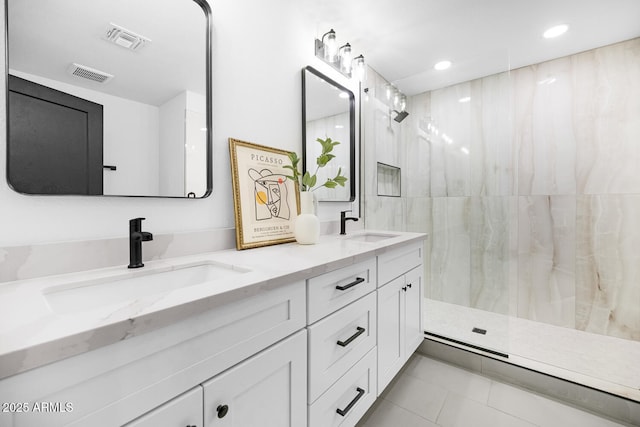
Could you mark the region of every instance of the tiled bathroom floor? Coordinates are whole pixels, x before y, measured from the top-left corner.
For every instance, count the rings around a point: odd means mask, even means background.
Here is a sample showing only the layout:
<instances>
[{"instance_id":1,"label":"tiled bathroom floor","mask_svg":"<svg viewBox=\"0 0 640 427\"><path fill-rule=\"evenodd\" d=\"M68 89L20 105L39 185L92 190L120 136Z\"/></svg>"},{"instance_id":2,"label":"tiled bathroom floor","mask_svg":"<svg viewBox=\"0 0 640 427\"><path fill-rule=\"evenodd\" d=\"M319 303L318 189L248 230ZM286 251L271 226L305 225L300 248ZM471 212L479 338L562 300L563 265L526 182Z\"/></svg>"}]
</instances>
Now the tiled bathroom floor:
<instances>
[{"instance_id":1,"label":"tiled bathroom floor","mask_svg":"<svg viewBox=\"0 0 640 427\"><path fill-rule=\"evenodd\" d=\"M564 426L597 427L625 426L548 398L421 355L415 354L403 370L392 382L356 427L504 427L555 427Z\"/></svg>"}]
</instances>

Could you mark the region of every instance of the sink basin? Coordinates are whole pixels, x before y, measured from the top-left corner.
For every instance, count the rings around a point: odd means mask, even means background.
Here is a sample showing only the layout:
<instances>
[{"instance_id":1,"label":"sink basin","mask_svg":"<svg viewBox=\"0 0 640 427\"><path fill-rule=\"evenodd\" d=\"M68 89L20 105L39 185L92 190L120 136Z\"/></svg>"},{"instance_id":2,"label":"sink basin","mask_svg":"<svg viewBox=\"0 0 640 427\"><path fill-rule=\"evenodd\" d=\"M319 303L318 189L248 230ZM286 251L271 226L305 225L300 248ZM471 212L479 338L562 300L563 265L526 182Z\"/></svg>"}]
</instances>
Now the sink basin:
<instances>
[{"instance_id":1,"label":"sink basin","mask_svg":"<svg viewBox=\"0 0 640 427\"><path fill-rule=\"evenodd\" d=\"M390 238L397 237L397 234L378 233L370 232L358 234L346 237L347 240L359 241L364 242L376 242Z\"/></svg>"},{"instance_id":2,"label":"sink basin","mask_svg":"<svg viewBox=\"0 0 640 427\"><path fill-rule=\"evenodd\" d=\"M249 270L219 263L208 262L195 265L176 266L172 269L144 270L128 271L118 275L68 283L50 287L43 290L43 294L52 310L58 313L77 312L121 302L134 300L200 284L214 280L218 280L245 273Z\"/></svg>"}]
</instances>

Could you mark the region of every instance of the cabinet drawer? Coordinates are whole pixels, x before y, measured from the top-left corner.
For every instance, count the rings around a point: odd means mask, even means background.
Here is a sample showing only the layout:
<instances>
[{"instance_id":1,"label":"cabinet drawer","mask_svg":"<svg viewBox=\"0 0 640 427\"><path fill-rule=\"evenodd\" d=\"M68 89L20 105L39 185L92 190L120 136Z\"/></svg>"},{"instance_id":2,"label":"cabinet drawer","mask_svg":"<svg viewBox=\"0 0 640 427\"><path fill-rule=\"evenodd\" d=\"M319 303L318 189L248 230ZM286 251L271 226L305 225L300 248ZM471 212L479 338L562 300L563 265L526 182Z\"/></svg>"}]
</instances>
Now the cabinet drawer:
<instances>
[{"instance_id":1,"label":"cabinet drawer","mask_svg":"<svg viewBox=\"0 0 640 427\"><path fill-rule=\"evenodd\" d=\"M376 294L372 293L309 327L309 403L313 402L332 384L338 379L375 346L377 330L376 311Z\"/></svg>"},{"instance_id":2,"label":"cabinet drawer","mask_svg":"<svg viewBox=\"0 0 640 427\"><path fill-rule=\"evenodd\" d=\"M331 387L315 402L309 408L309 427L352 427L356 424L376 399L376 352L373 348L369 353Z\"/></svg>"},{"instance_id":3,"label":"cabinet drawer","mask_svg":"<svg viewBox=\"0 0 640 427\"><path fill-rule=\"evenodd\" d=\"M378 256L378 287L382 286L391 280L404 274L414 268L423 263L423 242L420 242L382 254Z\"/></svg>"},{"instance_id":4,"label":"cabinet drawer","mask_svg":"<svg viewBox=\"0 0 640 427\"><path fill-rule=\"evenodd\" d=\"M372 259L333 271L307 280L308 294L308 325L352 302L375 289L376 285L376 259Z\"/></svg>"},{"instance_id":5,"label":"cabinet drawer","mask_svg":"<svg viewBox=\"0 0 640 427\"><path fill-rule=\"evenodd\" d=\"M201 426L203 421L203 394L201 385L179 396L126 425L125 427L158 427L195 426Z\"/></svg>"}]
</instances>

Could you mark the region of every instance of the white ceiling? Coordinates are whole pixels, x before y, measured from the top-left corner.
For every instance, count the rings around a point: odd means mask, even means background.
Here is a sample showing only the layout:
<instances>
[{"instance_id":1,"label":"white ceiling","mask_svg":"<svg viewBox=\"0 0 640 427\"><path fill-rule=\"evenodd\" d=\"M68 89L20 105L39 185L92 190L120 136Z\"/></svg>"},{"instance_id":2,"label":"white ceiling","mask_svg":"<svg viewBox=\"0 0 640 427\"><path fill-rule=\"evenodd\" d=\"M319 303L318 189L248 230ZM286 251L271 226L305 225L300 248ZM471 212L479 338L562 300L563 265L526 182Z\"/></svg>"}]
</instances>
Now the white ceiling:
<instances>
[{"instance_id":1,"label":"white ceiling","mask_svg":"<svg viewBox=\"0 0 640 427\"><path fill-rule=\"evenodd\" d=\"M384 0L292 0L292 7L302 7L311 22L316 22L318 36L332 28L337 32L338 42L351 42L355 56L362 53L369 65L406 94L410 95L640 36L640 0L402 0L395 2ZM203 93L204 16L195 3L175 0L46 0L9 0L9 31L10 67L37 74L46 69L49 77L59 80L70 79L65 73L69 62L76 62L117 75L107 85L113 94L157 105L182 90L192 90ZM151 38L153 43L136 53L109 44L100 38L110 21ZM557 23L569 23L570 32L552 41L540 36L546 28ZM448 71L434 71L433 63L448 58L454 64ZM151 56L156 58L150 68L141 69L135 65L140 59ZM168 79L169 92L160 94L158 78ZM132 85L121 85L133 69ZM178 18L177 5L187 5ZM121 8L119 13L105 12L106 7L111 10ZM192 14L196 24L185 14Z\"/></svg>"},{"instance_id":2,"label":"white ceiling","mask_svg":"<svg viewBox=\"0 0 640 427\"><path fill-rule=\"evenodd\" d=\"M179 0L8 0L8 22L9 68L120 97L157 106L187 90L201 94L205 94L205 61L206 21L204 11L194 2ZM150 39L149 43L139 50L133 52L103 39L111 22ZM102 84L76 77L67 73L67 68L74 62L114 75L114 79Z\"/></svg>"},{"instance_id":3,"label":"white ceiling","mask_svg":"<svg viewBox=\"0 0 640 427\"><path fill-rule=\"evenodd\" d=\"M492 74L556 58L640 36L640 0L402 0L394 2L386 0L303 0L311 15L316 18L318 36L332 28L336 31L338 42L350 42L355 56L362 53L370 66L405 93L411 95ZM543 39L542 34L547 27L565 22L571 27L567 33L557 39ZM432 66L444 58L454 63L447 71L435 71Z\"/></svg>"}]
</instances>

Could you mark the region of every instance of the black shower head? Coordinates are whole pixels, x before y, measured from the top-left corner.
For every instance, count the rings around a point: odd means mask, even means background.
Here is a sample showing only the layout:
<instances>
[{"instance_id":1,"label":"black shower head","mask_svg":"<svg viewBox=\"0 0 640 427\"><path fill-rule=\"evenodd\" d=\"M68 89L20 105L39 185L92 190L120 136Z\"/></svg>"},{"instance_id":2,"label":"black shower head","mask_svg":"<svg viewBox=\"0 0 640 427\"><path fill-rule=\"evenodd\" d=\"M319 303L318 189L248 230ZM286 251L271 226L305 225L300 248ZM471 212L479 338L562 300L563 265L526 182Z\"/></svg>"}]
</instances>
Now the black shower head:
<instances>
[{"instance_id":1,"label":"black shower head","mask_svg":"<svg viewBox=\"0 0 640 427\"><path fill-rule=\"evenodd\" d=\"M397 110L391 110L396 113L397 113L397 116L393 119L396 121L400 123L401 122L409 115L409 113L405 111L398 112Z\"/></svg>"}]
</instances>

